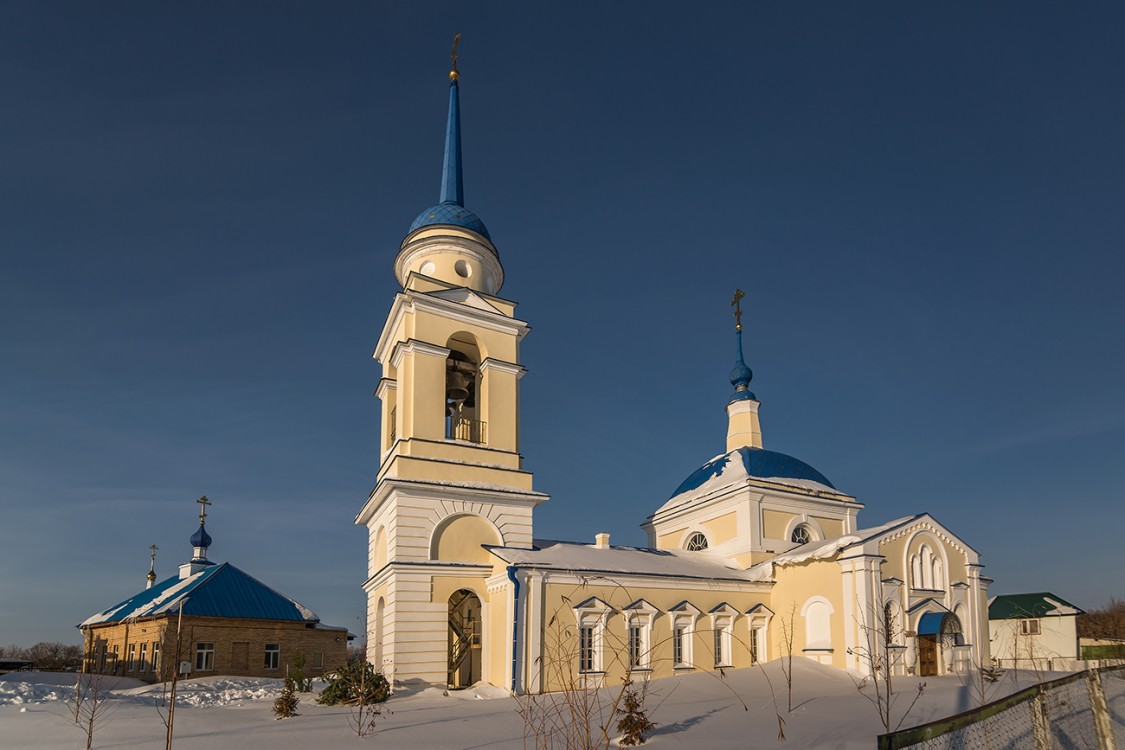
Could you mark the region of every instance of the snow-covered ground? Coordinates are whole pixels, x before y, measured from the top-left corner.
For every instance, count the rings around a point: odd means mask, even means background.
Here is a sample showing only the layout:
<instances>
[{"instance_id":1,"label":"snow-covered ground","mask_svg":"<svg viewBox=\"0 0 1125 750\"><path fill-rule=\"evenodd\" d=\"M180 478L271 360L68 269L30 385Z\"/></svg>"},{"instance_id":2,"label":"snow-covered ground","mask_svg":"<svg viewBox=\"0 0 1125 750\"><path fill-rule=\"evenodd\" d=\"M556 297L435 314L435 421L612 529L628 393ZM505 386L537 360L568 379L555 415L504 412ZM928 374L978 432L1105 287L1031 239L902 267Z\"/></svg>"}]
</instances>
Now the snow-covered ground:
<instances>
[{"instance_id":1,"label":"snow-covered ground","mask_svg":"<svg viewBox=\"0 0 1125 750\"><path fill-rule=\"evenodd\" d=\"M271 750L331 750L375 745L422 750L535 747L526 741L517 701L503 689L487 686L447 694L438 689L400 691L387 703L375 733L362 740L350 729L348 708L318 706L313 695L302 694L297 717L278 722L272 715L272 699L281 688L281 680L213 677L180 682L174 746L177 750L267 747ZM778 661L756 668L729 671L723 680L709 674L690 674L653 682L649 697L650 717L660 725L645 748L776 748L871 749L882 730L875 708L860 694L849 675L799 658L794 660L793 712L785 711L785 681ZM84 748L85 737L68 716L68 702L73 699L75 675L40 673L14 673L0 676L0 750ZM157 706L163 689L121 678L112 689L108 719L95 733L94 748L162 748L165 730ZM904 727L958 713L976 705L971 692L955 677L932 677ZM1035 682L1034 673L1008 674L990 690L989 701ZM908 704L919 680L902 678L897 683L900 710ZM779 742L771 686L785 723L786 743Z\"/></svg>"}]
</instances>

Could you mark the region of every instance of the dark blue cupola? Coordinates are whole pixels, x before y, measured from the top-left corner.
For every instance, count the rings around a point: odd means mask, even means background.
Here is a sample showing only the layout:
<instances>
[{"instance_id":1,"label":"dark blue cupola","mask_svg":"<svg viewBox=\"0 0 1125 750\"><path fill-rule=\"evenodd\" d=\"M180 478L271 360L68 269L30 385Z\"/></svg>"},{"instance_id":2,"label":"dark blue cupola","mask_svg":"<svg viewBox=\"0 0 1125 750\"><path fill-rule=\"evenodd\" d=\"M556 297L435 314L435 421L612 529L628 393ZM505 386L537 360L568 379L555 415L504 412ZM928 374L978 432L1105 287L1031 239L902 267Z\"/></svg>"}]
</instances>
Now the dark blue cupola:
<instances>
[{"instance_id":1,"label":"dark blue cupola","mask_svg":"<svg viewBox=\"0 0 1125 750\"><path fill-rule=\"evenodd\" d=\"M410 233L427 226L442 225L452 225L473 231L491 242L489 232L480 218L464 206L460 125L459 92L459 73L456 62L456 41L454 42L453 67L450 73L449 103L444 152L441 188L439 203L421 212L410 226Z\"/></svg>"},{"instance_id":2,"label":"dark blue cupola","mask_svg":"<svg viewBox=\"0 0 1125 750\"><path fill-rule=\"evenodd\" d=\"M740 324L736 328L736 334L737 348L736 363L730 374L730 382L736 389L730 401L745 400L757 400L755 394L748 388L753 376L752 370L745 364L742 343L742 328Z\"/></svg>"},{"instance_id":3,"label":"dark blue cupola","mask_svg":"<svg viewBox=\"0 0 1125 750\"><path fill-rule=\"evenodd\" d=\"M212 538L205 529L206 509L212 503L205 495L196 501L201 507L199 518L199 526L188 540L193 548L193 556L189 562L180 566L180 577L183 578L215 564L207 560L207 551L212 542Z\"/></svg>"}]
</instances>

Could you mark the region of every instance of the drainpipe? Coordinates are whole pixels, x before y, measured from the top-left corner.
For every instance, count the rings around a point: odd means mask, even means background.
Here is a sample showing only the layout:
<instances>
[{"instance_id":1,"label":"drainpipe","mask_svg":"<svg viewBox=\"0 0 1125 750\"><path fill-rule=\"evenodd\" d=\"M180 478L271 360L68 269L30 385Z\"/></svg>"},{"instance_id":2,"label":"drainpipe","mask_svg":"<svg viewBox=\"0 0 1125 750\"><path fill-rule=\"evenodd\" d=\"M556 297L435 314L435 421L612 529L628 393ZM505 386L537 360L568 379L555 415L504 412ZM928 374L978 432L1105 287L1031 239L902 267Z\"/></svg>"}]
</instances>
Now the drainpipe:
<instances>
[{"instance_id":1,"label":"drainpipe","mask_svg":"<svg viewBox=\"0 0 1125 750\"><path fill-rule=\"evenodd\" d=\"M516 574L518 567L513 565L507 567L507 574L514 587L513 604L512 661L512 672L511 689L514 694L516 692L517 678L518 652L519 612L519 602L520 584Z\"/></svg>"}]
</instances>

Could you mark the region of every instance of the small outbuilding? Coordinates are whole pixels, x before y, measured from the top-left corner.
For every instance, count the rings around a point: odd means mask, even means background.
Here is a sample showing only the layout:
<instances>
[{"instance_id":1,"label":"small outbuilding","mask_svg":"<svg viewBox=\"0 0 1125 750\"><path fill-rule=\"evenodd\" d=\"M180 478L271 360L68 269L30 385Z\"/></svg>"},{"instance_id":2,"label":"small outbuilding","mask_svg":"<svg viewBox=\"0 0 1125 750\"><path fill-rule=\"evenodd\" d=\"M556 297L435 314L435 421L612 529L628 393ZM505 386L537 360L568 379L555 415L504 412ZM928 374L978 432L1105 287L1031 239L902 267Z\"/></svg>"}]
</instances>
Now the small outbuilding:
<instances>
[{"instance_id":1,"label":"small outbuilding","mask_svg":"<svg viewBox=\"0 0 1125 750\"><path fill-rule=\"evenodd\" d=\"M1021 669L1048 670L1070 670L1080 655L1077 628L1077 616L1084 613L1080 608L1049 592L994 596L990 601L988 607L992 657L1000 666Z\"/></svg>"},{"instance_id":2,"label":"small outbuilding","mask_svg":"<svg viewBox=\"0 0 1125 750\"><path fill-rule=\"evenodd\" d=\"M181 565L177 575L157 583L153 564L148 575L148 587L130 598L86 619L79 627L84 637L84 672L112 674L154 682L169 680L177 666L181 674L280 677L300 666L305 676L318 676L346 663L348 635L346 628L323 625L315 613L229 563L216 564L205 557L212 540L205 528L207 498L201 498L204 504L198 528L190 540L195 553L190 561Z\"/></svg>"}]
</instances>

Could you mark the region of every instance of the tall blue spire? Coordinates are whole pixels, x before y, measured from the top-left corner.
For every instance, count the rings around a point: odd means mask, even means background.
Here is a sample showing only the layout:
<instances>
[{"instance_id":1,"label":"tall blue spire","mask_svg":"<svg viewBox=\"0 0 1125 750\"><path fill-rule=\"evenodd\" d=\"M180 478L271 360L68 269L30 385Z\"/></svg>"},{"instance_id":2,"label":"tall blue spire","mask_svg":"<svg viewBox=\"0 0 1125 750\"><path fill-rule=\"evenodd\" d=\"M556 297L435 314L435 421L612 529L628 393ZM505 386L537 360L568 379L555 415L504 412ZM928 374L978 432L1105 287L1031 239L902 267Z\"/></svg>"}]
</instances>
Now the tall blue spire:
<instances>
[{"instance_id":1,"label":"tall blue spire","mask_svg":"<svg viewBox=\"0 0 1125 750\"><path fill-rule=\"evenodd\" d=\"M443 225L458 226L475 232L491 242L489 232L480 218L464 206L459 97L459 72L457 68L457 45L460 36L459 32L455 37L452 55L452 68L450 72L449 104L444 151L441 190L439 203L421 212L409 227L409 233L428 226Z\"/></svg>"},{"instance_id":2,"label":"tall blue spire","mask_svg":"<svg viewBox=\"0 0 1125 750\"><path fill-rule=\"evenodd\" d=\"M751 369L745 364L742 343L742 333L740 300L746 295L738 288L735 293L730 305L735 308L737 352L736 363L730 374L730 382L736 389L730 401L749 400L757 400L756 395L747 388L753 377Z\"/></svg>"},{"instance_id":3,"label":"tall blue spire","mask_svg":"<svg viewBox=\"0 0 1125 750\"><path fill-rule=\"evenodd\" d=\"M459 105L459 77L454 69L450 75L449 102L440 199L440 203L464 206Z\"/></svg>"}]
</instances>

